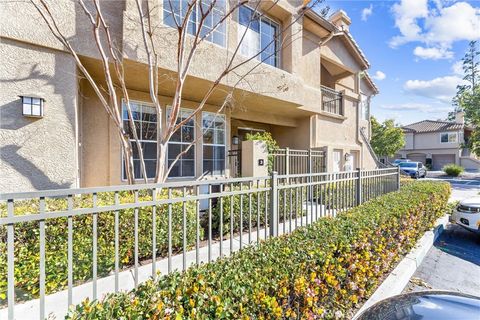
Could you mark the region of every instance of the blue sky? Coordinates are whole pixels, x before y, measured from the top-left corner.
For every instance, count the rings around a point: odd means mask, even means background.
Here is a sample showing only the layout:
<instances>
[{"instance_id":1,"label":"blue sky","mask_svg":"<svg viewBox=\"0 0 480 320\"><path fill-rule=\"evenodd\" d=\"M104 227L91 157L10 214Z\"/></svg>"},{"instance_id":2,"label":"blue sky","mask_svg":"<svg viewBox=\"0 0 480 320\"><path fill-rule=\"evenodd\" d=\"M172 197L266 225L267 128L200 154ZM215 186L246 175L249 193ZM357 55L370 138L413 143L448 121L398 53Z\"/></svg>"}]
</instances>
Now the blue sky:
<instances>
[{"instance_id":1,"label":"blue sky","mask_svg":"<svg viewBox=\"0 0 480 320\"><path fill-rule=\"evenodd\" d=\"M371 65L370 74L382 92L372 100L372 114L381 120L392 118L401 124L407 124L425 119L445 119L449 110L453 110L451 99L455 94L457 86L462 80L460 59L464 56L469 40L480 39L480 1L417 0L379 1L328 1L324 2L331 7L330 13L342 8L352 20L350 31L365 53Z\"/></svg>"}]
</instances>

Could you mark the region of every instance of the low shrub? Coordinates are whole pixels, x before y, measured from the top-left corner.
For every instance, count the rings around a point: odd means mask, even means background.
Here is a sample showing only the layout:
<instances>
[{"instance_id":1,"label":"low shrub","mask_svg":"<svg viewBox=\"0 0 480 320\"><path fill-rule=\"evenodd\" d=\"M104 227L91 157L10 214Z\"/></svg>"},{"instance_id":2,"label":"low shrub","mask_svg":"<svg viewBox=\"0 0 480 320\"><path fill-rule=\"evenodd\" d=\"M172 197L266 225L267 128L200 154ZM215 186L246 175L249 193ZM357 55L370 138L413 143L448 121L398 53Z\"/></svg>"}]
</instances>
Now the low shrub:
<instances>
[{"instance_id":1,"label":"low shrub","mask_svg":"<svg viewBox=\"0 0 480 320\"><path fill-rule=\"evenodd\" d=\"M290 235L269 239L256 246L249 246L227 258L220 259L212 263L193 267L182 273L176 272L160 278L156 281L148 281L132 292L107 295L102 301L84 302L71 311L67 318L74 319L179 319L183 318L200 319L272 319L285 318L290 319L323 317L328 319L351 317L351 310L370 296L381 280L404 254L408 252L425 231L432 227L434 221L445 212L450 190L449 184L442 182L421 181L405 185L400 191L384 195L332 218L321 219L308 227L298 229Z\"/></svg>"},{"instance_id":2,"label":"low shrub","mask_svg":"<svg viewBox=\"0 0 480 320\"><path fill-rule=\"evenodd\" d=\"M462 173L464 172L464 168L460 166L453 164L448 164L443 167L442 170L443 171L449 176L457 177L458 176Z\"/></svg>"},{"instance_id":3,"label":"low shrub","mask_svg":"<svg viewBox=\"0 0 480 320\"><path fill-rule=\"evenodd\" d=\"M39 296L39 222L30 222L15 225L15 283L16 295L19 299L26 300ZM68 244L68 227L67 218L46 219L46 294L52 293L66 288L68 272L67 248ZM73 275L76 284L92 279L92 215L81 215L73 218ZM98 236L97 271L99 276L104 276L114 270L114 212L105 212L97 215ZM119 252L120 268L128 267L133 265L134 255L134 209L119 211ZM142 207L138 213L138 228L139 259L149 259L152 255L152 207ZM156 210L157 250L157 256L166 256L168 249L168 206L158 206ZM182 202L172 204L172 252L180 251L183 247L183 211ZM7 237L6 228L0 228L0 304L5 302L7 272L6 249ZM186 202L186 233L187 245L190 249L195 244L196 236L196 203ZM15 214L20 215L38 212L38 200L15 202ZM66 210L67 204L66 199L46 199L47 211ZM114 204L114 195L110 193L98 194L98 207ZM79 208L93 207L91 197L75 198L74 207ZM134 194L127 192L122 192L120 196L120 203L134 203ZM151 196L147 194L139 195L139 201L146 201L151 200ZM172 191L172 197L182 196L180 192ZM166 191L156 197L166 199ZM200 237L203 238L203 229L200 229Z\"/></svg>"}]
</instances>

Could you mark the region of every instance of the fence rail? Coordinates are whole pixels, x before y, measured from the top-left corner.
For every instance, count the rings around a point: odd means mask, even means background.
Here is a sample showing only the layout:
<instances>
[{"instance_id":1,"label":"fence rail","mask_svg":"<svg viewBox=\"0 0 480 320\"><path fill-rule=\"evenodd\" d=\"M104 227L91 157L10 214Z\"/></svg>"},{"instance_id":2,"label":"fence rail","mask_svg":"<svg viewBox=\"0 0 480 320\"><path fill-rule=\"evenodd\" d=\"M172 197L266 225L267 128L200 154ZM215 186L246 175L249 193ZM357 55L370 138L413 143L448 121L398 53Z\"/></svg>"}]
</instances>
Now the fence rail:
<instances>
[{"instance_id":1,"label":"fence rail","mask_svg":"<svg viewBox=\"0 0 480 320\"><path fill-rule=\"evenodd\" d=\"M172 182L157 184L62 190L4 194L0 195L0 235L6 244L0 248L0 273L7 281L5 286L0 286L0 297L6 294L6 299L0 299L0 318L14 319L17 308L24 306L24 310L35 311L42 320L51 312L60 316L66 313L69 306L87 298L94 299L105 293L133 288L149 277L157 278L157 271L168 273L178 269L185 269L191 264L209 262L266 238L292 232L295 228L310 224L322 217L334 216L371 199L399 188L399 173L397 168L333 173L281 174L273 173L268 177L240 178L214 181ZM134 282L130 285L123 283L125 272L132 272ZM47 305L53 301L62 301L63 305Z\"/></svg>"},{"instance_id":2,"label":"fence rail","mask_svg":"<svg viewBox=\"0 0 480 320\"><path fill-rule=\"evenodd\" d=\"M272 158L272 170L276 172L280 175L297 174L322 173L326 171L326 159L324 151L311 149L307 150L298 150L286 148L276 150L270 155Z\"/></svg>"},{"instance_id":3,"label":"fence rail","mask_svg":"<svg viewBox=\"0 0 480 320\"><path fill-rule=\"evenodd\" d=\"M343 100L342 93L334 90L330 88L323 86L321 87L322 95L322 109L323 111L339 115L343 115Z\"/></svg>"}]
</instances>

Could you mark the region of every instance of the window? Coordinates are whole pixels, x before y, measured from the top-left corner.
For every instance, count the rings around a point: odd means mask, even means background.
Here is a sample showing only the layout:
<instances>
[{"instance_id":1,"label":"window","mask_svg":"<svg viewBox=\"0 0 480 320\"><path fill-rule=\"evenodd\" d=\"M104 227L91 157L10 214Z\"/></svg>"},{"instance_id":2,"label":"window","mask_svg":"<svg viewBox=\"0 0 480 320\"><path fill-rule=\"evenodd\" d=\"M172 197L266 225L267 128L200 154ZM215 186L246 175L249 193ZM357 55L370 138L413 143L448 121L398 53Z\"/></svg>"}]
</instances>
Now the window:
<instances>
[{"instance_id":1,"label":"window","mask_svg":"<svg viewBox=\"0 0 480 320\"><path fill-rule=\"evenodd\" d=\"M157 116L155 108L153 106L139 102L131 102L130 103L132 113L132 117L134 121L137 135L143 151L143 155L147 174L147 178L154 178L156 173L157 151ZM135 179L143 179L139 154L137 147L129 121L129 117L127 109L123 101L122 110L123 125L126 132L130 138L132 143L134 174ZM127 180L125 168L123 167L122 174L122 179ZM122 161L123 166L125 161Z\"/></svg>"},{"instance_id":2,"label":"window","mask_svg":"<svg viewBox=\"0 0 480 320\"><path fill-rule=\"evenodd\" d=\"M163 0L163 14L164 24L172 27L176 27L175 20L180 24L183 20L186 14L188 7L189 0ZM202 37L212 30L226 14L226 0L217 0L210 14L205 18L200 35ZM205 12L208 9L212 2L211 0L203 0L197 3L189 18L188 29L188 33L192 34L196 34L197 30L197 24L201 17L200 5ZM226 25L223 21L206 39L209 41L219 45L225 48L226 42Z\"/></svg>"},{"instance_id":3,"label":"window","mask_svg":"<svg viewBox=\"0 0 480 320\"><path fill-rule=\"evenodd\" d=\"M203 148L203 170L204 174L217 175L221 175L225 173L225 120L225 116L203 111L202 116Z\"/></svg>"},{"instance_id":4,"label":"window","mask_svg":"<svg viewBox=\"0 0 480 320\"><path fill-rule=\"evenodd\" d=\"M194 117L192 117L173 134L168 144L168 168L173 165L168 177L195 177L195 145L193 145L195 138L195 124ZM187 109L181 109L177 120L177 124L191 116L192 111ZM174 161L181 152L186 152L174 163ZM167 116L169 119L171 110L169 108Z\"/></svg>"},{"instance_id":5,"label":"window","mask_svg":"<svg viewBox=\"0 0 480 320\"><path fill-rule=\"evenodd\" d=\"M23 108L23 114L24 116L35 117L43 117L43 105L44 101L43 98L34 97L22 96L21 96Z\"/></svg>"},{"instance_id":6,"label":"window","mask_svg":"<svg viewBox=\"0 0 480 320\"><path fill-rule=\"evenodd\" d=\"M360 103L361 107L361 116L362 120L369 120L370 108L370 100L368 96L361 94L361 99Z\"/></svg>"},{"instance_id":7,"label":"window","mask_svg":"<svg viewBox=\"0 0 480 320\"><path fill-rule=\"evenodd\" d=\"M456 143L457 141L457 134L456 132L452 132L450 133L441 133L441 143Z\"/></svg>"},{"instance_id":8,"label":"window","mask_svg":"<svg viewBox=\"0 0 480 320\"><path fill-rule=\"evenodd\" d=\"M240 46L240 53L245 56L250 57L257 55L257 59L275 67L279 67L279 25L267 17L255 17L258 13L246 6L239 7L239 29L238 39L242 42Z\"/></svg>"}]
</instances>

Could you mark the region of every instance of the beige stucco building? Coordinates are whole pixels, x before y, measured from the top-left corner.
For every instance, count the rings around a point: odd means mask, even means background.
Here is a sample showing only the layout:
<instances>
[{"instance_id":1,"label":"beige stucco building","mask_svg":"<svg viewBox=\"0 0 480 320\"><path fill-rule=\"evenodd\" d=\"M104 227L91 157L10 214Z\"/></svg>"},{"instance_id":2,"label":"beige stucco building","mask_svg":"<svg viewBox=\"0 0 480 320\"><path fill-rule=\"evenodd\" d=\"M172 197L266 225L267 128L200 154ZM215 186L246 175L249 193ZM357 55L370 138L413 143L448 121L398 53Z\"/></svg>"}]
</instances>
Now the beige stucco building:
<instances>
[{"instance_id":1,"label":"beige stucco building","mask_svg":"<svg viewBox=\"0 0 480 320\"><path fill-rule=\"evenodd\" d=\"M270 8L269 1L262 2L262 7L271 9L264 13L261 24L267 31L252 30L253 43L259 42L270 33L281 32L283 26L292 23L292 27L282 34L281 49L257 68L236 90L233 101L221 117L212 121L212 114L225 99L221 92L212 95L207 108L196 116L169 147L174 154L190 139L201 134L203 123L217 121L208 138L198 139L191 151L183 157L172 173L172 179L197 179L229 176L227 152L242 145L232 145L232 140L243 139L247 132L269 131L282 148L325 150L328 171L344 170L345 155L352 155L355 168L374 168L376 163L367 146L370 129L369 116L369 98L379 92L366 71L370 65L349 32L350 20L342 10L327 19L310 10L298 19L301 1L282 1ZM30 2L1 2L0 55L3 59L0 68L0 192L12 192L42 189L113 185L125 183L122 171L122 154L114 125L86 80L82 76L72 57L52 34ZM115 40L124 55L126 83L137 114L148 166L154 166L155 158L151 156L156 147L150 138L157 121L151 111L147 68L135 1L131 0L101 2ZM242 23L239 14L225 21L225 27L211 40L203 43L191 68L184 90L183 108L186 115L198 104L208 87L222 69L230 51L236 46ZM92 75L102 79L102 66L92 36L90 23L79 5L71 0L50 2L60 27L79 53L82 61ZM161 55L159 73L164 76L159 86L159 99L167 106L174 94L175 56L175 33L169 24L163 1L158 0L158 9L153 13L159 24L156 44ZM37 101L44 101L42 116L25 116L21 96L34 108ZM222 82L223 88L231 88L236 80L233 76ZM259 61L251 61L244 66L246 71Z\"/></svg>"},{"instance_id":2,"label":"beige stucco building","mask_svg":"<svg viewBox=\"0 0 480 320\"><path fill-rule=\"evenodd\" d=\"M456 164L461 166L468 170L480 170L480 160L463 145L473 130L464 124L463 112L458 112L455 121L439 121L425 120L411 124L402 127L405 135L405 145L396 156L396 158L407 158L413 161L418 161L423 163L435 170L442 170L443 166L450 164Z\"/></svg>"}]
</instances>

